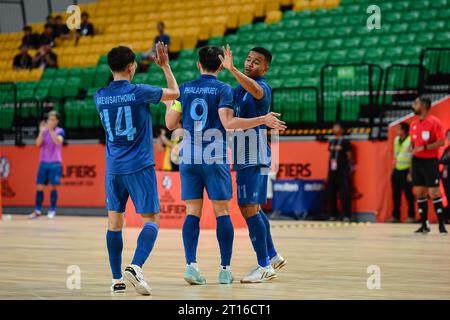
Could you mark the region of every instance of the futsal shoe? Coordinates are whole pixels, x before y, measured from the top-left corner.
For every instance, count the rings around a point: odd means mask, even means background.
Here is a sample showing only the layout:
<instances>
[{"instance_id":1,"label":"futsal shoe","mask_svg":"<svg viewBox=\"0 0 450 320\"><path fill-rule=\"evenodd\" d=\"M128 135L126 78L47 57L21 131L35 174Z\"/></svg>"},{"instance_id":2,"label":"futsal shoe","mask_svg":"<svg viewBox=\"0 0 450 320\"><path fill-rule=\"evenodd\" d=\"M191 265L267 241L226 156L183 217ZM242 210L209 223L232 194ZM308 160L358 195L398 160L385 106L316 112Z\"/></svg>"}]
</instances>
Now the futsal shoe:
<instances>
[{"instance_id":1,"label":"futsal shoe","mask_svg":"<svg viewBox=\"0 0 450 320\"><path fill-rule=\"evenodd\" d=\"M278 270L285 266L287 262L288 261L281 256L282 255L277 254L277 255L273 257L270 259L270 263L273 268L273 269Z\"/></svg>"},{"instance_id":2,"label":"futsal shoe","mask_svg":"<svg viewBox=\"0 0 450 320\"><path fill-rule=\"evenodd\" d=\"M447 235L448 233L445 227L445 224L444 223L440 223L439 226L439 231L441 235Z\"/></svg>"},{"instance_id":3,"label":"futsal shoe","mask_svg":"<svg viewBox=\"0 0 450 320\"><path fill-rule=\"evenodd\" d=\"M430 231L429 224L427 223L425 224L423 224L420 228L415 231L415 234L426 234L430 233L431 229Z\"/></svg>"},{"instance_id":4,"label":"futsal shoe","mask_svg":"<svg viewBox=\"0 0 450 320\"><path fill-rule=\"evenodd\" d=\"M30 213L28 217L30 218L28 219L35 219L39 218L42 214L41 212L36 211L32 212L31 215Z\"/></svg>"},{"instance_id":5,"label":"futsal shoe","mask_svg":"<svg viewBox=\"0 0 450 320\"><path fill-rule=\"evenodd\" d=\"M127 266L124 272L124 275L127 280L132 284L137 292L142 295L151 295L151 289L144 277L141 267L132 264L132 265Z\"/></svg>"},{"instance_id":6,"label":"futsal shoe","mask_svg":"<svg viewBox=\"0 0 450 320\"><path fill-rule=\"evenodd\" d=\"M199 270L195 265L189 264L190 265L186 265L186 269L184 275L184 280L190 284L193 285L202 285L206 284L206 280L201 274Z\"/></svg>"},{"instance_id":7,"label":"futsal shoe","mask_svg":"<svg viewBox=\"0 0 450 320\"><path fill-rule=\"evenodd\" d=\"M112 281L111 291L113 294L120 293L124 293L126 290L126 285L122 278L118 280L114 279Z\"/></svg>"},{"instance_id":8,"label":"futsal shoe","mask_svg":"<svg viewBox=\"0 0 450 320\"><path fill-rule=\"evenodd\" d=\"M244 283L259 283L269 281L277 277L275 271L271 265L269 265L266 267L262 267L258 265L258 266L251 270L251 272L239 282Z\"/></svg>"},{"instance_id":9,"label":"futsal shoe","mask_svg":"<svg viewBox=\"0 0 450 320\"><path fill-rule=\"evenodd\" d=\"M53 219L55 217L56 213L56 211L52 210L53 211L48 211L47 217L49 218L47 219Z\"/></svg>"},{"instance_id":10,"label":"futsal shoe","mask_svg":"<svg viewBox=\"0 0 450 320\"><path fill-rule=\"evenodd\" d=\"M231 270L227 269L223 269L222 266L218 277L220 285L221 284L231 284L234 280L234 278L231 272Z\"/></svg>"}]
</instances>

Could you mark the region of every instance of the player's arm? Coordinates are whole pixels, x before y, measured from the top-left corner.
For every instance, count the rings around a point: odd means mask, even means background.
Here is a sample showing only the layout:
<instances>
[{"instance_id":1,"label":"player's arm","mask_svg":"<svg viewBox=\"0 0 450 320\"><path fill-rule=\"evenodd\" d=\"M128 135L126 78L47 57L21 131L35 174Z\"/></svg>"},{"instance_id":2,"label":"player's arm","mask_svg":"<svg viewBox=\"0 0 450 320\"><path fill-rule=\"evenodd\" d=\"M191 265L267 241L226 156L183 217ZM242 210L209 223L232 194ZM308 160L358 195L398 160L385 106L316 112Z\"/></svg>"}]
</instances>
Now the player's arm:
<instances>
[{"instance_id":1,"label":"player's arm","mask_svg":"<svg viewBox=\"0 0 450 320\"><path fill-rule=\"evenodd\" d=\"M47 126L44 120L40 122L39 133L35 141L36 146L39 147L42 145L44 133L47 127Z\"/></svg>"},{"instance_id":2,"label":"player's arm","mask_svg":"<svg viewBox=\"0 0 450 320\"><path fill-rule=\"evenodd\" d=\"M255 99L260 100L264 97L265 93L263 88L254 80L244 74L235 67L233 61L232 52L229 45L224 49L224 56L219 55L219 57L222 62L223 67L229 71L236 79L240 83L244 89L252 95Z\"/></svg>"},{"instance_id":3,"label":"player's arm","mask_svg":"<svg viewBox=\"0 0 450 320\"><path fill-rule=\"evenodd\" d=\"M175 101L165 101L164 103L166 106L165 120L166 126L170 131L175 130L178 126L181 120L182 114L182 108L181 103L177 100L173 100Z\"/></svg>"},{"instance_id":4,"label":"player's arm","mask_svg":"<svg viewBox=\"0 0 450 320\"><path fill-rule=\"evenodd\" d=\"M62 144L64 140L63 136L60 134L56 134L55 130L49 128L49 132L51 137L55 144Z\"/></svg>"},{"instance_id":5,"label":"player's arm","mask_svg":"<svg viewBox=\"0 0 450 320\"><path fill-rule=\"evenodd\" d=\"M156 46L156 55L152 57L156 64L161 67L164 73L167 83L167 88L163 88L162 91L161 101L169 101L174 100L178 98L180 94L178 85L176 80L171 69L169 62L168 49L166 44L165 46L162 42L158 42Z\"/></svg>"},{"instance_id":6,"label":"player's arm","mask_svg":"<svg viewBox=\"0 0 450 320\"><path fill-rule=\"evenodd\" d=\"M226 130L245 130L256 127L261 125L265 125L273 129L281 130L285 130L286 128L285 122L277 118L281 114L271 112L263 116L252 118L239 118L234 116L234 111L230 108L223 107L219 109L219 115L221 122L223 126Z\"/></svg>"}]
</instances>

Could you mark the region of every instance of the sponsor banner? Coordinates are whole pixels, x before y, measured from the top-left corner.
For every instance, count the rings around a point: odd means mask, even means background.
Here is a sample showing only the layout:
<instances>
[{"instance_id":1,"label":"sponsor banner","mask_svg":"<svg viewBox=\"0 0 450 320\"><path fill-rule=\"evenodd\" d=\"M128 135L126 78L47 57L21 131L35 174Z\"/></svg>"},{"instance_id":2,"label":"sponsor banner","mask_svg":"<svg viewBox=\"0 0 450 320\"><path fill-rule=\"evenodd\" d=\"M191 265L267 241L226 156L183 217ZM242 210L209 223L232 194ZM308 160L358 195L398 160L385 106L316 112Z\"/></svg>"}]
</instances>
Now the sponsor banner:
<instances>
[{"instance_id":1,"label":"sponsor banner","mask_svg":"<svg viewBox=\"0 0 450 320\"><path fill-rule=\"evenodd\" d=\"M186 213L185 202L181 200L181 189L180 176L178 172L171 172L157 171L158 192L160 200L160 226L163 228L175 228L179 229L182 227ZM216 226L216 220L213 209L212 203L208 198L205 190L204 198L201 222L200 223L201 228L214 229ZM241 215L236 200L235 175L236 174L232 173L233 189L233 198L230 204L230 213L233 224L235 228L242 228L246 227L246 223L244 219ZM126 209L126 222L127 226L140 227L142 224L139 214L136 214L132 202L128 201Z\"/></svg>"}]
</instances>

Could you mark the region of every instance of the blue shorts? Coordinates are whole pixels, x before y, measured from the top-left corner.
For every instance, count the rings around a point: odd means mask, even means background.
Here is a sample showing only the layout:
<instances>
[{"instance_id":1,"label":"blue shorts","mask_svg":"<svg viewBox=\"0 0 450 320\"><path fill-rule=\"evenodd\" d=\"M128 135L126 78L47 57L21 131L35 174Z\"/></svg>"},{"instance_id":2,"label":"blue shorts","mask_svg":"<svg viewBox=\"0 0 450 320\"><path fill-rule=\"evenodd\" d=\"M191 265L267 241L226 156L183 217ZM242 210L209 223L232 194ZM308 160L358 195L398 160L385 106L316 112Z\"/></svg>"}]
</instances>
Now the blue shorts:
<instances>
[{"instance_id":1,"label":"blue shorts","mask_svg":"<svg viewBox=\"0 0 450 320\"><path fill-rule=\"evenodd\" d=\"M253 166L242 169L236 170L237 196L239 205L256 204L266 204L267 200L267 190L268 174L262 174L262 170L268 171L268 167Z\"/></svg>"},{"instance_id":2,"label":"blue shorts","mask_svg":"<svg viewBox=\"0 0 450 320\"><path fill-rule=\"evenodd\" d=\"M135 207L136 213L143 214L157 213L160 212L160 207L157 186L156 174L155 173L154 166L149 166L137 172L129 174L121 175L107 174L105 177L106 200L107 208L110 211L121 213L125 212L126 204L130 195L130 197Z\"/></svg>"},{"instance_id":3,"label":"blue shorts","mask_svg":"<svg viewBox=\"0 0 450 320\"><path fill-rule=\"evenodd\" d=\"M209 199L217 201L224 200L230 200L232 197L232 182L230 168L229 164L185 164L181 163L180 166L181 186L182 200L186 200L203 199L203 194L204 188L206 188Z\"/></svg>"},{"instance_id":4,"label":"blue shorts","mask_svg":"<svg viewBox=\"0 0 450 320\"><path fill-rule=\"evenodd\" d=\"M37 184L46 185L50 184L51 185L60 185L60 182L62 174L62 166L60 162L56 162L48 163L40 162L37 175L37 179L36 180Z\"/></svg>"}]
</instances>

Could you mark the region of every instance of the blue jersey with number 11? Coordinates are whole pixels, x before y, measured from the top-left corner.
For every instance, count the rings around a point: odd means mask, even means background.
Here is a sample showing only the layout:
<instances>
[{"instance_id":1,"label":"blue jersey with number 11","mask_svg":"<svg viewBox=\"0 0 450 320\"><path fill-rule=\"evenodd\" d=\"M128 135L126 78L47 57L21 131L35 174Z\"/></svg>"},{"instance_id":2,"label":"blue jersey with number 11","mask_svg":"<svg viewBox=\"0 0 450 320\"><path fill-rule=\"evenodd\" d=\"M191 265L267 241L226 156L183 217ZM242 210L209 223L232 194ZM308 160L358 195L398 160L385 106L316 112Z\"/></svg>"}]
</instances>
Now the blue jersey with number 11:
<instances>
[{"instance_id":1,"label":"blue jersey with number 11","mask_svg":"<svg viewBox=\"0 0 450 320\"><path fill-rule=\"evenodd\" d=\"M203 75L196 80L183 84L180 88L180 96L177 100L181 102L182 110L182 120L183 128L186 132L182 143L182 161L188 160L185 152L186 148L191 148L189 160L200 159L204 161L212 159L226 161L226 132L220 120L219 113L219 108L233 108L233 90L231 86L220 81L214 75ZM203 151L209 146L212 151L214 146L220 144L219 149L223 150L222 154L209 153ZM215 136L211 139L207 138L209 129L214 129L222 134L220 137ZM203 138L198 141L194 136L199 134ZM186 133L189 133L190 139L186 139ZM209 133L214 134L211 130Z\"/></svg>"},{"instance_id":2,"label":"blue jersey with number 11","mask_svg":"<svg viewBox=\"0 0 450 320\"><path fill-rule=\"evenodd\" d=\"M131 84L125 80L111 82L109 86L98 90L94 96L94 100L100 116L101 121L106 133L106 174L129 174L140 170L154 164L152 122L149 103L155 104L159 103L162 95L162 89L146 85L139 85Z\"/></svg>"}]
</instances>

